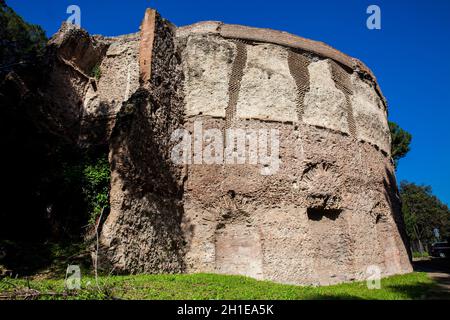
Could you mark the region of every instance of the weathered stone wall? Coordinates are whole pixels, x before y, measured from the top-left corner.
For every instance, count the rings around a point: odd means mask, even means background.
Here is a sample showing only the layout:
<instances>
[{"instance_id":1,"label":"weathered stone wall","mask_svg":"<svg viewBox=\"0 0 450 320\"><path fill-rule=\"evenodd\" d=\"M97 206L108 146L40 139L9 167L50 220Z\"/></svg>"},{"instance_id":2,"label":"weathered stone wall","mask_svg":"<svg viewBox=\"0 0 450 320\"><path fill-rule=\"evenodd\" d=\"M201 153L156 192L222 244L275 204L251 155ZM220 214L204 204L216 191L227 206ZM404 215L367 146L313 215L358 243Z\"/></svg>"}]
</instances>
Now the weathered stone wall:
<instances>
[{"instance_id":1,"label":"weathered stone wall","mask_svg":"<svg viewBox=\"0 0 450 320\"><path fill-rule=\"evenodd\" d=\"M298 49L277 45L270 43L250 42L252 28L248 29L247 44L243 44L245 53L236 110L238 118L285 122L297 122L301 120L307 124L337 131L354 136L359 140L371 143L386 153L390 154L390 136L387 121L387 107L373 76L367 80L365 74L346 65L342 65L328 57L321 57L311 52L302 51L298 54ZM229 98L229 84L231 80L233 65L237 56L238 41L222 37L218 31L214 32L206 28L216 24L210 22L189 27L184 27L178 30L178 41L185 46L183 62L185 76L186 112L187 116L206 115L214 117L225 117L227 103ZM291 61L291 56L300 56L304 61L306 70L302 69L302 65ZM305 75L305 80L298 79L297 74ZM225 28L218 23L216 28Z\"/></svg>"},{"instance_id":2,"label":"weathered stone wall","mask_svg":"<svg viewBox=\"0 0 450 320\"><path fill-rule=\"evenodd\" d=\"M278 129L280 133L280 170L271 176L261 176L261 166L248 164L222 165L189 164L184 197L184 228L188 242L186 252L186 264L188 272L213 272L248 275L257 278L297 284L329 284L365 278L367 266L378 265L384 275L409 272L411 267L402 237L402 226L393 167L390 155L390 141L386 104L373 75L358 61L339 53L325 45L297 37L265 30L207 22L178 29L177 38L182 52L185 92L186 128L194 133L194 123L201 121L204 130L214 128L224 131L228 128L255 129Z\"/></svg>"},{"instance_id":3,"label":"weathered stone wall","mask_svg":"<svg viewBox=\"0 0 450 320\"><path fill-rule=\"evenodd\" d=\"M287 283L306 284L327 284L364 278L368 265L379 265L385 275L411 271L409 261L399 232L397 198L390 160L370 144L358 142L338 132L306 125L301 127L301 139L292 124L263 123L245 119L235 124L245 128L275 128L280 130L281 151L280 155L282 163L280 170L274 176L262 176L259 167L248 165L193 165L189 167L188 176L185 186L185 202L184 229L189 240L186 257L188 272L219 272L245 275ZM203 118L204 129L225 126L225 121ZM191 129L193 125L190 121L187 126Z\"/></svg>"},{"instance_id":4,"label":"weathered stone wall","mask_svg":"<svg viewBox=\"0 0 450 320\"><path fill-rule=\"evenodd\" d=\"M91 71L101 59L107 47L107 44L90 36L83 30L79 29L72 25L64 23L58 33L53 36L49 43L47 51L48 71L45 83L42 87L45 91L43 93L45 97L48 97L48 114L52 115L53 130L57 131L62 136L66 136L72 141L77 142L80 130L81 119L84 112L83 104L86 93L90 85L95 84L95 79L89 76Z\"/></svg>"},{"instance_id":5,"label":"weathered stone wall","mask_svg":"<svg viewBox=\"0 0 450 320\"><path fill-rule=\"evenodd\" d=\"M387 121L387 105L373 74L363 63L321 43L276 31L210 22L176 28L153 11L148 9L140 33L114 38L91 37L79 30L69 32L64 29L55 38L57 63L50 80L59 93L55 97L55 107L66 104L70 120L62 119L63 123L78 128L69 132L79 144L109 143L112 175L110 200L112 209L102 228L100 262L110 270L122 272L212 272L247 275L257 278L297 284L327 284L365 278L367 266L378 265L384 275L409 272L411 267L405 246L393 165L390 155L390 136ZM176 142L170 138L175 129L185 128L192 134L201 122L202 130L214 129L221 134L232 128L247 130L276 129L279 133L279 170L270 175L262 175L266 165L247 162L240 164L209 164L202 162L177 166L170 157ZM65 41L79 33L83 44L76 53L69 50L75 41ZM96 78L89 74L96 65L100 65L101 77ZM203 147L212 142L201 140ZM63 92L70 94L64 102Z\"/></svg>"},{"instance_id":6,"label":"weathered stone wall","mask_svg":"<svg viewBox=\"0 0 450 320\"><path fill-rule=\"evenodd\" d=\"M102 39L109 44L105 54L95 67L98 73L95 79L95 75L91 74L92 80L84 96L83 105L83 111L81 117L81 128L79 136L79 144L91 144L94 142L99 142L107 143L113 127L116 115L119 111L123 103L128 100L139 87L139 68L138 61L139 33L113 38L106 38Z\"/></svg>"},{"instance_id":7,"label":"weathered stone wall","mask_svg":"<svg viewBox=\"0 0 450 320\"><path fill-rule=\"evenodd\" d=\"M168 272L184 272L184 237L181 231L181 220L183 215L182 194L183 175L181 170L170 163L170 153L172 146L170 139L172 132L182 125L183 106L182 91L182 75L174 40L174 27L154 12L148 11L142 26L143 31L139 48L141 54L152 58L144 63L145 71L140 67L140 89L124 102L118 115L110 141L111 185L110 199L111 211L103 226L101 242L103 248L100 262L103 267L113 269L117 272L147 273ZM147 42L148 30L153 33L152 47L147 48L141 44Z\"/></svg>"},{"instance_id":8,"label":"weathered stone wall","mask_svg":"<svg viewBox=\"0 0 450 320\"><path fill-rule=\"evenodd\" d=\"M123 102L128 100L133 93L139 88L139 66L138 62L139 42L139 33L111 38L96 36L91 36L85 31L69 24L63 24L62 28L52 38L49 42L47 60L49 70L45 83L42 87L45 88L44 96L49 98L47 104L53 117L52 122L58 124L55 129L79 145L84 146L99 144L107 144L117 114Z\"/></svg>"}]
</instances>

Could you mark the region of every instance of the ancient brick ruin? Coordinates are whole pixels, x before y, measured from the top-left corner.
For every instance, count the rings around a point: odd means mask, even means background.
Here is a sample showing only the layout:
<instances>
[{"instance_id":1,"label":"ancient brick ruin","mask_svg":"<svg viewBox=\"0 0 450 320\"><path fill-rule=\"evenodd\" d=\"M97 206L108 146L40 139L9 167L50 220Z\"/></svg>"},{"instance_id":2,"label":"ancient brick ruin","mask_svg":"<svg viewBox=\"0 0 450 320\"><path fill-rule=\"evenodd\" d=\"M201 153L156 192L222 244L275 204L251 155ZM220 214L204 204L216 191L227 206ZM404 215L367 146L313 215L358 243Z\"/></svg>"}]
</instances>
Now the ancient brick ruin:
<instances>
[{"instance_id":1,"label":"ancient brick ruin","mask_svg":"<svg viewBox=\"0 0 450 320\"><path fill-rule=\"evenodd\" d=\"M393 165L390 155L390 137L387 119L387 104L373 74L364 64L322 43L281 32L213 22L205 22L178 28L149 8L139 33L111 38L92 36L74 26L66 25L49 42L55 53L49 95L53 97L54 114L60 121L62 129L80 145L109 143L112 175L110 200L111 211L102 228L100 264L106 268L125 273L201 272L247 275L256 278L296 284L328 284L365 278L367 266L378 265L384 276L412 271L405 246ZM176 129L183 128L193 132L197 121L202 122L202 129L215 128L223 132L231 128L254 129L278 129L280 167L276 174L262 175L260 164L176 164L171 161L171 152L176 142L170 138ZM89 72L97 63L102 73L98 80L90 76Z\"/></svg>"}]
</instances>

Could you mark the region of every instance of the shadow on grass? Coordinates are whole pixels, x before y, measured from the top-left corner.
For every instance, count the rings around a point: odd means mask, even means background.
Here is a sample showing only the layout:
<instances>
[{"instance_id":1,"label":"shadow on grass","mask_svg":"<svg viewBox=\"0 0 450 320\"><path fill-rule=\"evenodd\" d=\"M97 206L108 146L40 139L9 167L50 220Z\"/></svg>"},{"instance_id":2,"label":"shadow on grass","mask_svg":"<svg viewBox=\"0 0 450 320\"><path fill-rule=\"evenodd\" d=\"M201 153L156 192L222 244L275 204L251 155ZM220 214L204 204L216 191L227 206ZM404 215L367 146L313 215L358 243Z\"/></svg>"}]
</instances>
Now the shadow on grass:
<instances>
[{"instance_id":1,"label":"shadow on grass","mask_svg":"<svg viewBox=\"0 0 450 320\"><path fill-rule=\"evenodd\" d=\"M90 269L91 263L90 257L82 244L63 243L52 243L48 242L42 243L23 242L17 241L0 241L1 249L8 254L0 259L0 266L3 266L5 275L0 272L0 276L7 276L20 278L30 276L45 275L51 278L64 279L67 265L72 264L77 264L84 270Z\"/></svg>"},{"instance_id":2,"label":"shadow on grass","mask_svg":"<svg viewBox=\"0 0 450 320\"><path fill-rule=\"evenodd\" d=\"M336 295L332 295L326 294L328 295L319 295L309 298L305 300L327 300L325 301L335 300L339 301L340 300L367 300L357 296L344 294Z\"/></svg>"},{"instance_id":3,"label":"shadow on grass","mask_svg":"<svg viewBox=\"0 0 450 320\"><path fill-rule=\"evenodd\" d=\"M441 299L450 300L450 259L432 258L426 260L417 261L413 262L414 271L426 272L434 282L434 284L428 293L428 299Z\"/></svg>"},{"instance_id":4,"label":"shadow on grass","mask_svg":"<svg viewBox=\"0 0 450 320\"><path fill-rule=\"evenodd\" d=\"M398 285L392 285L386 286L390 290L402 294L406 299L419 300L431 299L434 293L437 289L437 285L434 283L426 283L422 284L416 284L410 285L412 284Z\"/></svg>"},{"instance_id":5,"label":"shadow on grass","mask_svg":"<svg viewBox=\"0 0 450 320\"><path fill-rule=\"evenodd\" d=\"M433 273L450 273L450 259L434 258L430 258L430 259L418 261L414 261L413 263L414 271Z\"/></svg>"}]
</instances>

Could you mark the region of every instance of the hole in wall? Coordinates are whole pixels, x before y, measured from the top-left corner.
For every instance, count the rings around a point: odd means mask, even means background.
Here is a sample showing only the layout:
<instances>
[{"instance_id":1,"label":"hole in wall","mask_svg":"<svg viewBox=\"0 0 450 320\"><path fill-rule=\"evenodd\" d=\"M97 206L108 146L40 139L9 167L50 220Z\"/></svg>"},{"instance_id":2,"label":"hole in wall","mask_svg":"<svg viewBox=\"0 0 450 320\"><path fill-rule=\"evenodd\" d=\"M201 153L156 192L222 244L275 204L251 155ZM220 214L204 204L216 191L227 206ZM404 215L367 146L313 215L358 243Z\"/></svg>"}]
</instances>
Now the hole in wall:
<instances>
[{"instance_id":1,"label":"hole in wall","mask_svg":"<svg viewBox=\"0 0 450 320\"><path fill-rule=\"evenodd\" d=\"M330 220L335 220L338 218L342 211L341 209L333 209L313 208L307 208L307 215L309 220L316 221L321 221L324 217Z\"/></svg>"},{"instance_id":2,"label":"hole in wall","mask_svg":"<svg viewBox=\"0 0 450 320\"><path fill-rule=\"evenodd\" d=\"M376 217L375 222L377 224L380 222L382 222L383 216L380 214L379 213Z\"/></svg>"},{"instance_id":3,"label":"hole in wall","mask_svg":"<svg viewBox=\"0 0 450 320\"><path fill-rule=\"evenodd\" d=\"M235 191L234 190L230 190L229 189L228 194L230 197L230 198L234 199L236 195Z\"/></svg>"}]
</instances>

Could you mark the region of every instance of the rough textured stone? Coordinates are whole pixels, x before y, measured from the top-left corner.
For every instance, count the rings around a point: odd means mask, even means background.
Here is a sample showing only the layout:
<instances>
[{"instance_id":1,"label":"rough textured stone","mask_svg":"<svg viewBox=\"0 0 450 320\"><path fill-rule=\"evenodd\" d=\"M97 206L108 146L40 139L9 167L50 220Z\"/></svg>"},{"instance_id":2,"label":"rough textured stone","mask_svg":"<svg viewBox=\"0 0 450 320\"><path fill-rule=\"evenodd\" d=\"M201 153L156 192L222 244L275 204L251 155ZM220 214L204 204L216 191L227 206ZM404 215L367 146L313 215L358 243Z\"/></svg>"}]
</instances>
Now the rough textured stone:
<instances>
[{"instance_id":1,"label":"rough textured stone","mask_svg":"<svg viewBox=\"0 0 450 320\"><path fill-rule=\"evenodd\" d=\"M139 87L139 67L138 62L139 34L133 34L114 38L104 39L110 43L110 44L102 60L97 66L99 73L99 78L91 78L91 84L87 88L83 104L81 128L79 138L79 144L85 144L89 145L97 139L98 143L107 141L114 125L115 116L119 111L124 101L127 101L130 97Z\"/></svg>"},{"instance_id":2,"label":"rough textured stone","mask_svg":"<svg viewBox=\"0 0 450 320\"><path fill-rule=\"evenodd\" d=\"M382 103L374 88L367 83L361 80L357 75L353 75L351 79L353 84L354 92L351 99L355 116L355 120L358 128L358 138L371 143L377 146L386 153L390 153L390 133L387 118L387 112Z\"/></svg>"},{"instance_id":3,"label":"rough textured stone","mask_svg":"<svg viewBox=\"0 0 450 320\"><path fill-rule=\"evenodd\" d=\"M100 39L91 37L84 31L68 24L63 24L59 32L53 36L49 43L47 51L47 60L48 70L47 77L44 81L43 86L44 90L43 95L49 98L49 112L52 116L56 125L56 129L60 134L68 137L73 141L78 141L79 134L81 125L80 120L84 112L83 106L86 94L92 84L95 83L95 79L90 77L90 72L101 59L107 48L107 44Z\"/></svg>"},{"instance_id":4,"label":"rough textured stone","mask_svg":"<svg viewBox=\"0 0 450 320\"><path fill-rule=\"evenodd\" d=\"M224 101L232 102L237 97L236 113L191 113L185 126L190 132L194 132L194 121L202 121L203 129L216 128L223 130L230 127L249 129L280 129L280 169L274 176L261 176L261 165L189 165L184 190L184 205L183 228L187 243L185 257L187 272L217 272L229 274L243 274L257 278L296 284L328 284L365 279L367 267L377 264L384 275L409 272L411 267L405 246L392 163L390 156L385 104L373 80L362 80L364 74L350 58L331 60L346 55L335 55L335 51L322 51L312 50L306 54L300 64L290 66L288 50L296 50L298 46L289 47L290 42L278 42L263 30L249 35L227 31L226 37L234 45L244 38L245 55L235 55L233 59L245 59L241 77L233 78L233 72L225 72L229 84L228 97L222 97L226 92L224 86L220 89L221 97L211 97L210 88L213 82L195 86L195 99L191 99L193 86L186 80L185 102L189 110L202 107L202 98L222 112ZM227 26L208 22L204 27L200 25L185 27L178 34L184 39L203 38L191 49L189 41L181 41L184 58L192 50L205 53ZM296 72L306 72L301 68L303 62L308 64L307 73L296 76ZM272 45L257 42L270 37ZM192 72L189 63L184 66L184 73ZM234 69L234 63L222 71Z\"/></svg>"},{"instance_id":5,"label":"rough textured stone","mask_svg":"<svg viewBox=\"0 0 450 320\"><path fill-rule=\"evenodd\" d=\"M305 94L303 119L306 124L314 125L339 131L349 133L349 129L347 123L347 112L345 106L345 94L337 88L332 78L331 69L328 60L321 60L316 62L312 62L308 68L310 76L310 90Z\"/></svg>"},{"instance_id":6,"label":"rough textured stone","mask_svg":"<svg viewBox=\"0 0 450 320\"><path fill-rule=\"evenodd\" d=\"M181 231L181 223L183 208L181 200L183 179L181 170L170 164L170 152L173 145L170 139L172 132L181 125L183 111L181 82L182 78L181 67L174 41L174 31L172 25L161 18L159 14L155 14L153 41L152 45L151 76L140 70L142 87L128 100L124 102L118 116L110 142L111 182L111 190L110 195L111 211L102 228L101 244L103 248L100 262L104 268L109 266L119 272L151 272L182 272L184 268L183 251L184 237ZM146 41L147 34L141 41ZM140 52L144 51L141 45Z\"/></svg>"},{"instance_id":7,"label":"rough textured stone","mask_svg":"<svg viewBox=\"0 0 450 320\"><path fill-rule=\"evenodd\" d=\"M261 44L263 45L248 46L247 51L248 58L241 85L237 107L237 116L241 118L250 118L264 120L287 121L296 121L296 85L294 80L290 74L287 57L288 53L283 47L267 44Z\"/></svg>"},{"instance_id":8,"label":"rough textured stone","mask_svg":"<svg viewBox=\"0 0 450 320\"><path fill-rule=\"evenodd\" d=\"M139 88L139 71L138 58L139 34L128 35L112 38L97 36L90 37L85 31L68 24L64 24L59 32L53 36L49 43L47 59L49 67L48 78L43 86L47 90L43 93L51 99L48 104L52 106L51 114L55 117L54 121L60 123L60 129L75 142L80 145L105 144L108 140L117 114L123 102L127 100ZM98 75L93 75L95 70Z\"/></svg>"},{"instance_id":9,"label":"rough textured stone","mask_svg":"<svg viewBox=\"0 0 450 320\"><path fill-rule=\"evenodd\" d=\"M292 284L330 284L366 278L366 268L370 265L379 265L384 275L409 272L411 268L400 232L402 222L398 220L398 200L395 190L395 180L390 159L369 144L355 140L338 132L312 126L302 126L302 138L298 139L292 124L266 123L251 120L238 122L237 126L247 128L278 128L281 132L280 156L282 164L278 173L272 176L261 176L259 167L250 165L218 166L189 165L185 189L184 219L183 226L187 241L186 266L189 272L217 272L240 274ZM204 120L204 128L225 126L223 120ZM295 150L298 143L302 143L303 157L299 159ZM187 128L192 129L193 123L189 122ZM247 261L247 265L242 267L242 261Z\"/></svg>"},{"instance_id":10,"label":"rough textured stone","mask_svg":"<svg viewBox=\"0 0 450 320\"><path fill-rule=\"evenodd\" d=\"M192 35L187 38L186 48L183 53L183 63L185 78L184 88L186 97L186 104L185 108L187 116L194 116L200 114L219 117L225 117L225 110L227 106L228 94L228 84L235 52L235 45L230 42L214 36L208 36L202 35L198 36Z\"/></svg>"},{"instance_id":11,"label":"rough textured stone","mask_svg":"<svg viewBox=\"0 0 450 320\"><path fill-rule=\"evenodd\" d=\"M291 284L328 284L365 279L367 266L378 265L384 276L412 271L407 252L390 148L386 103L371 71L360 62L324 44L277 31L211 22L176 28L152 10L145 15L155 17L139 34L113 38L90 37L81 31L73 33L63 29L55 38L57 56L65 59L57 62L50 78L59 92L56 96L56 106L63 101L62 91L69 93L67 108L71 123L81 129L95 128L92 122L82 121L86 113L106 125L105 132L82 135L83 130L73 130L70 134L86 143L109 141L112 175L110 200L111 211L102 227L100 263L119 272L213 272L244 275ZM201 121L203 129L216 129L220 133L231 127L247 130L271 129L279 131L279 170L271 175L261 175L264 164L247 162L240 164L197 164L175 165L169 157L176 142L169 139L175 130L183 128L193 133L196 121ZM82 52L96 52L94 60L65 48L62 40L77 33L86 45L81 46ZM98 80L86 74L97 63L101 63L102 77Z\"/></svg>"}]
</instances>

